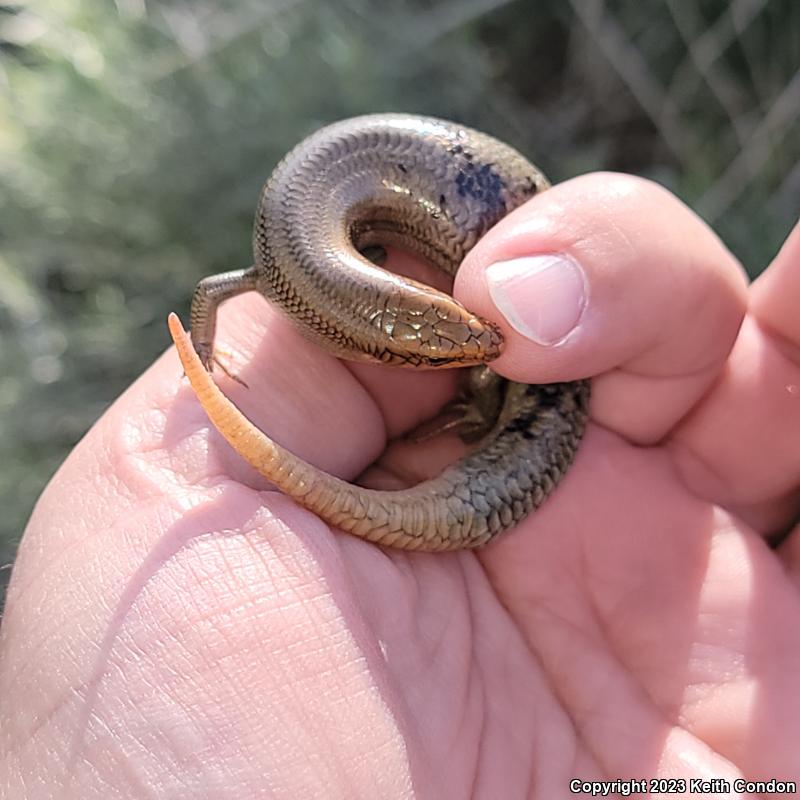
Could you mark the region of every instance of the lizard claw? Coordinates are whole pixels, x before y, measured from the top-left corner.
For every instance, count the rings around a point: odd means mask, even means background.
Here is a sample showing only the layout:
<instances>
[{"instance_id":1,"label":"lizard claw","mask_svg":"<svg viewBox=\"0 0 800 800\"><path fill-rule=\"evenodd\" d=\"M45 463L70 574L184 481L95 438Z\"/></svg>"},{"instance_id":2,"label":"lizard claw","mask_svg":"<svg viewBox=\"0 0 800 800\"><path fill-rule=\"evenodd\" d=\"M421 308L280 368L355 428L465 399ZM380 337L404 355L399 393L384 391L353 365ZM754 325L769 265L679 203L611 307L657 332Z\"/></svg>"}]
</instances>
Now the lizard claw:
<instances>
[{"instance_id":1,"label":"lizard claw","mask_svg":"<svg viewBox=\"0 0 800 800\"><path fill-rule=\"evenodd\" d=\"M231 354L226 352L215 350L212 344L201 342L194 345L194 346L200 360L207 372L212 373L215 365L219 367L225 375L246 388L250 387L227 366L226 361L231 359ZM220 355L226 356L226 360L221 359Z\"/></svg>"},{"instance_id":2,"label":"lizard claw","mask_svg":"<svg viewBox=\"0 0 800 800\"><path fill-rule=\"evenodd\" d=\"M210 343L195 342L194 347L203 366L207 372L211 373L215 362L219 363L214 354L213 347Z\"/></svg>"}]
</instances>

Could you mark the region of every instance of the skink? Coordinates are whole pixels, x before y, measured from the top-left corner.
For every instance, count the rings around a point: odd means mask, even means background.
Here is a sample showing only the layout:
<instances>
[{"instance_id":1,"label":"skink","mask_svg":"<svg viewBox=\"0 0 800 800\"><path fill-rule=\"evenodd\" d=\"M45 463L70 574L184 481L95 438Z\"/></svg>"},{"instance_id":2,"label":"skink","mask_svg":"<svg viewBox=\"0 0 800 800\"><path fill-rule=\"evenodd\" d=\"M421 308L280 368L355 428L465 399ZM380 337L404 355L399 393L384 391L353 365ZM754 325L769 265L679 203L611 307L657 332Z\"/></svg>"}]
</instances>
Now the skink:
<instances>
[{"instance_id":1,"label":"skink","mask_svg":"<svg viewBox=\"0 0 800 800\"><path fill-rule=\"evenodd\" d=\"M262 191L253 236L255 264L249 268L206 278L199 283L191 304L191 344L175 314L168 323L187 377L213 424L242 457L288 495L333 526L385 546L432 551L477 547L516 523L544 501L570 466L586 426L589 382L529 385L503 380L483 366L499 355L503 339L498 326L469 312L449 295L382 269L362 254L377 246L395 246L419 256L453 275L470 248L503 216L549 185L541 172L510 147L489 136L444 120L397 114L358 117L323 128L296 147L278 165ZM272 441L241 414L212 381L216 313L221 302L245 291L258 291L283 311L305 335L339 357L420 368L473 367L471 390L463 406L462 435L477 443L472 451L435 478L401 491L379 491L355 486L314 468Z\"/></svg>"}]
</instances>

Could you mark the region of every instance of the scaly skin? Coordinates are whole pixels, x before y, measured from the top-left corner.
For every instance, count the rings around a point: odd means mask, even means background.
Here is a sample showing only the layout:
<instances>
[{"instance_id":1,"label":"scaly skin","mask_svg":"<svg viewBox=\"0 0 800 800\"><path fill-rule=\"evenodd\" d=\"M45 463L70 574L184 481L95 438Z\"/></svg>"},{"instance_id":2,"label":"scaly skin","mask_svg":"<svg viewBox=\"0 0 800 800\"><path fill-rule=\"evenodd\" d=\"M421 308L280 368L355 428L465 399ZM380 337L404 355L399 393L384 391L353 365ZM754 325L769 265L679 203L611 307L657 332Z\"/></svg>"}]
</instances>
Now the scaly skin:
<instances>
[{"instance_id":1,"label":"scaly skin","mask_svg":"<svg viewBox=\"0 0 800 800\"><path fill-rule=\"evenodd\" d=\"M339 357L421 368L443 368L482 365L498 357L503 337L495 325L474 315L448 295L375 266L358 251L373 245L391 245L412 251L452 275L476 241L503 216L549 185L542 174L513 149L484 134L436 119L384 114L352 119L324 128L300 144L278 166L262 192L254 230L255 267L205 278L195 290L191 312L191 346L176 316L170 317L170 329L186 373L211 420L242 457L293 498L332 525L380 544L410 549L445 550L480 546L542 504L571 464L585 426L589 391L588 382L535 386L503 381L492 384L501 402L492 405L473 395L470 425L481 437L475 450L445 470L439 477L402 492L368 491L321 472L281 448L253 426L219 391L210 377L217 308L223 300L245 291L258 291L287 313L305 335ZM500 408L487 420L484 408Z\"/></svg>"}]
</instances>

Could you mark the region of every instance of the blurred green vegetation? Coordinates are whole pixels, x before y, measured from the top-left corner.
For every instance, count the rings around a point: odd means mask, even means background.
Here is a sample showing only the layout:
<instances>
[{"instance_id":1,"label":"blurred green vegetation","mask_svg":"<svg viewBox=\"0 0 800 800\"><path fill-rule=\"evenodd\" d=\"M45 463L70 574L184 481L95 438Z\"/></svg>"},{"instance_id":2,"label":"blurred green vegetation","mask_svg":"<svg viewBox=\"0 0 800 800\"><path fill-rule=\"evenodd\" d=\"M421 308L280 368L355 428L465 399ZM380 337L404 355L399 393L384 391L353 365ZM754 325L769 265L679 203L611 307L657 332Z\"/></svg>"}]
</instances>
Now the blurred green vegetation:
<instances>
[{"instance_id":1,"label":"blurred green vegetation","mask_svg":"<svg viewBox=\"0 0 800 800\"><path fill-rule=\"evenodd\" d=\"M706 0L702 2L613 0L409 0L405 2L297 0L115 0L34 0L24 6L0 5L0 242L0 506L0 563L9 564L34 500L65 455L103 410L168 344L164 321L171 308L185 312L192 288L201 276L250 264L250 227L260 185L280 156L312 129L339 118L385 109L424 112L465 122L509 141L535 160L556 181L596 168L644 174L666 185L708 220L754 275L767 264L797 217L800 191L798 109L800 105L800 5L793 0Z\"/></svg>"}]
</instances>

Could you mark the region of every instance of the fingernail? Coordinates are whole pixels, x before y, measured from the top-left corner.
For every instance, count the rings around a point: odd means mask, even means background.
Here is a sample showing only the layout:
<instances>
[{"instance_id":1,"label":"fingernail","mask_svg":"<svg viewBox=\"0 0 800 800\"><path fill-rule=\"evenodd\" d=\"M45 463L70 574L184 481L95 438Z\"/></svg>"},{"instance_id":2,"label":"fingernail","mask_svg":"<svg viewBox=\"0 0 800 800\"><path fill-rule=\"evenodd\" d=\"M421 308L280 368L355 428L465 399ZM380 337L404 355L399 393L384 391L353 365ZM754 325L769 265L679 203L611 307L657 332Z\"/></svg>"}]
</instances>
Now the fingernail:
<instances>
[{"instance_id":1,"label":"fingernail","mask_svg":"<svg viewBox=\"0 0 800 800\"><path fill-rule=\"evenodd\" d=\"M496 306L512 327L525 337L541 345L553 345L560 342L577 327L586 305L587 289L584 271L575 260L561 253L523 257L491 264L486 271L489 292Z\"/></svg>"}]
</instances>

